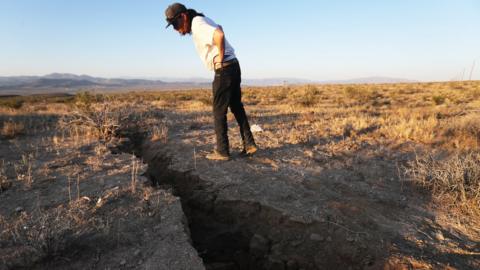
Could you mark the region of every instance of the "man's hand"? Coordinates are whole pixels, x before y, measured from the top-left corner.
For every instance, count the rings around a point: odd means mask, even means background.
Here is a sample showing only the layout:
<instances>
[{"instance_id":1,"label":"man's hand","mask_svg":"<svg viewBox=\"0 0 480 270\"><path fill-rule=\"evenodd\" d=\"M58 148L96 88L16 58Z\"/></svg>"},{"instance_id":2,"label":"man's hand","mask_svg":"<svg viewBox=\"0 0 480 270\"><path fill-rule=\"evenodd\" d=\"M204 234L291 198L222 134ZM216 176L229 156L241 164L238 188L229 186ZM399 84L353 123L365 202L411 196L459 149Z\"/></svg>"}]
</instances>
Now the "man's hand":
<instances>
[{"instance_id":1,"label":"man's hand","mask_svg":"<svg viewBox=\"0 0 480 270\"><path fill-rule=\"evenodd\" d=\"M224 58L225 48L225 41L223 29L221 26L217 26L219 27L215 30L213 38L213 43L218 49L219 53L214 59L214 63L222 63Z\"/></svg>"}]
</instances>

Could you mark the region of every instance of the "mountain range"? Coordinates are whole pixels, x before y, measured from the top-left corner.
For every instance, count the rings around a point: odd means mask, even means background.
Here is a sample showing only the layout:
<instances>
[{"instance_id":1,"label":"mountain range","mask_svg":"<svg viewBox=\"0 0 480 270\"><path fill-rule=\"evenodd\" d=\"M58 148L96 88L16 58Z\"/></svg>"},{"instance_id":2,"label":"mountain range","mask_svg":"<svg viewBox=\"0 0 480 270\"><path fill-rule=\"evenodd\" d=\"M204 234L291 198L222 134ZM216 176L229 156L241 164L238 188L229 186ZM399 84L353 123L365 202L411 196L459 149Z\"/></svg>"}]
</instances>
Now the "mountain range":
<instances>
[{"instance_id":1,"label":"mountain range","mask_svg":"<svg viewBox=\"0 0 480 270\"><path fill-rule=\"evenodd\" d=\"M32 94L52 92L61 92L74 93L81 90L110 91L127 90L173 90L193 88L209 88L212 80L203 78L179 79L172 78L152 79L122 78L106 78L94 77L86 75L78 75L66 73L53 73L43 76L22 76L0 77L0 95L13 94ZM243 85L256 86L303 84L341 84L364 83L386 83L413 82L413 81L404 79L381 77L370 77L347 80L325 81L317 81L293 78L246 79L243 80Z\"/></svg>"}]
</instances>

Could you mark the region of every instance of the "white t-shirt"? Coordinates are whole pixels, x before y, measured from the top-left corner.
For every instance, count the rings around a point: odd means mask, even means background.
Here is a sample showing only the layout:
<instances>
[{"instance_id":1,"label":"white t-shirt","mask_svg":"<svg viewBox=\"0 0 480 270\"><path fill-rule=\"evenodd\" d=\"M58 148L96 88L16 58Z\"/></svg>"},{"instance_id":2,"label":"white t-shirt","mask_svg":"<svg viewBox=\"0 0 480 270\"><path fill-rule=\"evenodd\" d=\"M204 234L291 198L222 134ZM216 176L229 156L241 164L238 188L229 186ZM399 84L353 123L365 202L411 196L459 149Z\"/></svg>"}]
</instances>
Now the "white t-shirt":
<instances>
[{"instance_id":1,"label":"white t-shirt","mask_svg":"<svg viewBox=\"0 0 480 270\"><path fill-rule=\"evenodd\" d=\"M213 38L215 30L219 27L214 21L207 17L197 16L193 18L191 28L191 32L196 49L200 57L207 69L214 71L213 58L219 54L218 48L213 44ZM236 58L235 53L233 48L225 38L225 56L224 61L227 61Z\"/></svg>"}]
</instances>

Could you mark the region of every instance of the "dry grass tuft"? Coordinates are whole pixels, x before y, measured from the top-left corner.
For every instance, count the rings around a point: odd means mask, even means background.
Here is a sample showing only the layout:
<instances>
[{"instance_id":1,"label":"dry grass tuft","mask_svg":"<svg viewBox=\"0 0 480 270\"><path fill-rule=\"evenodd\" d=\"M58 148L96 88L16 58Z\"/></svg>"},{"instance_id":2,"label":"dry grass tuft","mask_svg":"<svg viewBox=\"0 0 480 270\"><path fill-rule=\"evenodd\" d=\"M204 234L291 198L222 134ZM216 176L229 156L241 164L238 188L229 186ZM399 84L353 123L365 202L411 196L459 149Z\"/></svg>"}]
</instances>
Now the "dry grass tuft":
<instances>
[{"instance_id":1,"label":"dry grass tuft","mask_svg":"<svg viewBox=\"0 0 480 270\"><path fill-rule=\"evenodd\" d=\"M124 106L112 107L111 103L101 103L99 104L90 104L82 110L79 110L64 116L60 119L59 124L60 128L66 130L71 134L80 137L85 135L105 141L108 141L116 135L116 133L124 122L130 117L132 111L128 105Z\"/></svg>"},{"instance_id":2,"label":"dry grass tuft","mask_svg":"<svg viewBox=\"0 0 480 270\"><path fill-rule=\"evenodd\" d=\"M16 175L18 181L24 182L25 186L28 188L32 187L33 181L33 171L34 155L30 153L31 154L23 154L21 160L14 164L14 167Z\"/></svg>"},{"instance_id":3,"label":"dry grass tuft","mask_svg":"<svg viewBox=\"0 0 480 270\"><path fill-rule=\"evenodd\" d=\"M447 122L444 127L443 136L445 136L447 140L451 140L458 144L460 139L463 144L467 144L469 141L472 148L478 148L478 143L480 140L480 116L477 114L467 114L467 115L455 118Z\"/></svg>"},{"instance_id":4,"label":"dry grass tuft","mask_svg":"<svg viewBox=\"0 0 480 270\"><path fill-rule=\"evenodd\" d=\"M21 212L19 217L12 221L8 221L0 218L0 238L3 247L11 247L25 252L30 255L27 257L34 261L44 258L50 258L55 256L65 249L68 244L73 242L91 232L99 228L99 221L91 217L91 207L83 201L79 201L67 207L61 206L47 211L37 210L32 213ZM14 264L19 262L13 262Z\"/></svg>"},{"instance_id":5,"label":"dry grass tuft","mask_svg":"<svg viewBox=\"0 0 480 270\"><path fill-rule=\"evenodd\" d=\"M433 195L439 198L449 197L455 202L460 202L465 203L472 200L478 208L480 205L480 152L466 152L468 153L457 154L453 155L446 159L442 160L438 160L434 156L430 155L419 157L410 162L406 171L411 180L432 191Z\"/></svg>"},{"instance_id":6,"label":"dry grass tuft","mask_svg":"<svg viewBox=\"0 0 480 270\"><path fill-rule=\"evenodd\" d=\"M9 182L7 175L6 174L6 169L5 162L6 161L2 160L0 162L0 192L2 192L10 188L12 184L10 180Z\"/></svg>"},{"instance_id":7,"label":"dry grass tuft","mask_svg":"<svg viewBox=\"0 0 480 270\"><path fill-rule=\"evenodd\" d=\"M158 125L153 127L151 131L151 140L154 141L160 141L164 143L167 143L168 139L168 126L163 122L162 122Z\"/></svg>"},{"instance_id":8,"label":"dry grass tuft","mask_svg":"<svg viewBox=\"0 0 480 270\"><path fill-rule=\"evenodd\" d=\"M1 130L0 134L4 137L8 139L11 139L24 134L25 132L25 128L24 124L20 122L10 121L5 121Z\"/></svg>"},{"instance_id":9,"label":"dry grass tuft","mask_svg":"<svg viewBox=\"0 0 480 270\"><path fill-rule=\"evenodd\" d=\"M316 86L310 85L303 87L294 93L294 103L295 105L299 105L303 107L311 107L317 104L319 99L320 94L321 96L321 92ZM283 93L280 94L283 96Z\"/></svg>"},{"instance_id":10,"label":"dry grass tuft","mask_svg":"<svg viewBox=\"0 0 480 270\"><path fill-rule=\"evenodd\" d=\"M432 99L436 105L441 105L445 103L446 99L446 97L442 95L434 95L432 98Z\"/></svg>"},{"instance_id":11,"label":"dry grass tuft","mask_svg":"<svg viewBox=\"0 0 480 270\"><path fill-rule=\"evenodd\" d=\"M20 109L25 101L24 100L22 97L8 97L6 98L0 98L0 107L3 107L11 109L16 109L14 110Z\"/></svg>"}]
</instances>

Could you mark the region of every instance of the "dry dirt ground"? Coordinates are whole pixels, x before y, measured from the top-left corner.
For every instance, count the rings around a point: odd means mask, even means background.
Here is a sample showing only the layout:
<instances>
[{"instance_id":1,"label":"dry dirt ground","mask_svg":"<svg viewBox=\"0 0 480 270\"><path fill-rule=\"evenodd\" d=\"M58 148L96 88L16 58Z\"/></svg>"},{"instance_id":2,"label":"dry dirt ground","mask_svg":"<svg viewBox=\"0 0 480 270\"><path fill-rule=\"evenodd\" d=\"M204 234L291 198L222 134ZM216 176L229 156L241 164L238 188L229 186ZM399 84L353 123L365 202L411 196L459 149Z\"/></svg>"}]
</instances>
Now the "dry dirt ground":
<instances>
[{"instance_id":1,"label":"dry dirt ground","mask_svg":"<svg viewBox=\"0 0 480 270\"><path fill-rule=\"evenodd\" d=\"M229 132L233 159L224 163L204 159L214 144L209 90L165 93L136 93L112 95L79 95L69 102L27 101L18 109L4 109L0 153L2 185L0 196L0 269L86 269L440 269L480 269L480 182L478 146L480 130L480 82L459 82L429 84L292 86L244 89L244 101L251 124L260 127L254 134L260 151L249 157L240 156L241 143L234 117L229 115Z\"/></svg>"}]
</instances>

